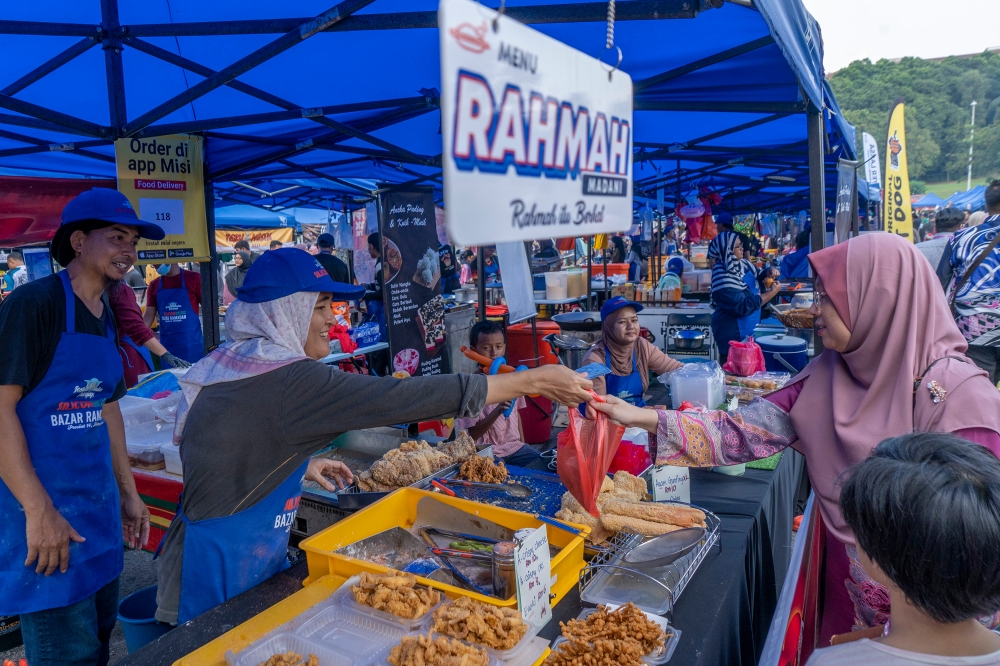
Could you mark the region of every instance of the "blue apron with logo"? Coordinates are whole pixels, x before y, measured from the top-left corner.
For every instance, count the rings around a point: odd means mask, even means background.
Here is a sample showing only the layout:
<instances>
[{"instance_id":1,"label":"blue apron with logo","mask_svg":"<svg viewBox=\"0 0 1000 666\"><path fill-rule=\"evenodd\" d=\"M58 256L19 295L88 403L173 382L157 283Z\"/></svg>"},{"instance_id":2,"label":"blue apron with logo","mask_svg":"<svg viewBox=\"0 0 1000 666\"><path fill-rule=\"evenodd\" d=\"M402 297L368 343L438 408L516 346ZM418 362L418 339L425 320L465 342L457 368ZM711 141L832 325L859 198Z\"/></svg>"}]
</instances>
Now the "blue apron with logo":
<instances>
[{"instance_id":1,"label":"blue apron with logo","mask_svg":"<svg viewBox=\"0 0 1000 666\"><path fill-rule=\"evenodd\" d=\"M106 305L107 338L75 332L75 298L67 271L59 272L66 298L66 330L60 337L51 366L39 385L18 402L16 410L35 472L57 510L86 541L69 543L69 567L65 573L35 574L35 564L23 566L27 555L25 511L4 483L0 483L0 593L0 615L20 614L68 606L87 598L120 575L123 565L123 541L118 487L114 477L108 429L100 410L124 376L109 310Z\"/></svg>"},{"instance_id":2,"label":"blue apron with logo","mask_svg":"<svg viewBox=\"0 0 1000 666\"><path fill-rule=\"evenodd\" d=\"M606 389L607 395L612 395L638 407L646 406L643 396L643 385L641 375L637 367L637 354L633 350L633 366L632 373L626 376L617 376L612 372L605 375ZM609 349L605 345L605 359L606 367L612 369Z\"/></svg>"},{"instance_id":3,"label":"blue apron with logo","mask_svg":"<svg viewBox=\"0 0 1000 666\"><path fill-rule=\"evenodd\" d=\"M289 567L287 548L290 528L294 522L301 494L303 480L308 464L308 459L273 491L253 506L227 516L191 522L182 510L183 499L179 502L176 518L185 522L180 603L177 623L183 623L251 588Z\"/></svg>"},{"instance_id":4,"label":"blue apron with logo","mask_svg":"<svg viewBox=\"0 0 1000 666\"><path fill-rule=\"evenodd\" d=\"M200 319L191 304L184 280L184 271L180 270L181 287L173 289L161 289L157 295L157 307L160 323L160 341L169 352L186 361L194 363L204 357L204 343ZM161 278L161 288L163 283Z\"/></svg>"},{"instance_id":5,"label":"blue apron with logo","mask_svg":"<svg viewBox=\"0 0 1000 666\"><path fill-rule=\"evenodd\" d=\"M749 336L753 335L756 327L760 322L761 316L759 307L753 313L737 319L740 340L744 340ZM749 271L743 274L743 281L754 295L759 296L760 292L758 284L755 275Z\"/></svg>"},{"instance_id":6,"label":"blue apron with logo","mask_svg":"<svg viewBox=\"0 0 1000 666\"><path fill-rule=\"evenodd\" d=\"M136 345L129 336L125 335L122 339L122 341L132 347L143 359L146 362L149 373L154 369L151 352L143 346ZM123 354L123 356L127 363L128 359L128 356Z\"/></svg>"}]
</instances>

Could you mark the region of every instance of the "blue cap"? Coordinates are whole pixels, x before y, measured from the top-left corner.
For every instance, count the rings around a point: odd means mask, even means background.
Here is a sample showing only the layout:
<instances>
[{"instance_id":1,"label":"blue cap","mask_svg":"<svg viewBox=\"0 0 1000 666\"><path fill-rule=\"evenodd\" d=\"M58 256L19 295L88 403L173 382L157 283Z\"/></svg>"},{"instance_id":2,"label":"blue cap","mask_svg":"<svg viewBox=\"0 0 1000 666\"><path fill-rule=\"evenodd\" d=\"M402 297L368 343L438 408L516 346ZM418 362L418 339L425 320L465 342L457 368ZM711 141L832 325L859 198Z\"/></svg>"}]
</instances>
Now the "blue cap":
<instances>
[{"instance_id":1,"label":"blue cap","mask_svg":"<svg viewBox=\"0 0 1000 666\"><path fill-rule=\"evenodd\" d=\"M615 296L605 302L601 309L602 320L605 319L616 311L625 307L632 307L637 313L643 310L643 306L636 302L630 302L622 296Z\"/></svg>"},{"instance_id":2,"label":"blue cap","mask_svg":"<svg viewBox=\"0 0 1000 666\"><path fill-rule=\"evenodd\" d=\"M105 188L92 188L71 200L63 209L61 227L85 221L102 221L111 224L121 224L137 227L140 237L152 240L162 240L165 236L165 231L158 225L140 220L128 198L116 190Z\"/></svg>"},{"instance_id":3,"label":"blue cap","mask_svg":"<svg viewBox=\"0 0 1000 666\"><path fill-rule=\"evenodd\" d=\"M313 256L301 249L289 247L281 248L263 253L248 269L243 284L238 291L238 299L245 302L258 303L275 300L299 292L332 292L335 299L352 300L360 298L365 292L364 287L335 282L324 268Z\"/></svg>"}]
</instances>

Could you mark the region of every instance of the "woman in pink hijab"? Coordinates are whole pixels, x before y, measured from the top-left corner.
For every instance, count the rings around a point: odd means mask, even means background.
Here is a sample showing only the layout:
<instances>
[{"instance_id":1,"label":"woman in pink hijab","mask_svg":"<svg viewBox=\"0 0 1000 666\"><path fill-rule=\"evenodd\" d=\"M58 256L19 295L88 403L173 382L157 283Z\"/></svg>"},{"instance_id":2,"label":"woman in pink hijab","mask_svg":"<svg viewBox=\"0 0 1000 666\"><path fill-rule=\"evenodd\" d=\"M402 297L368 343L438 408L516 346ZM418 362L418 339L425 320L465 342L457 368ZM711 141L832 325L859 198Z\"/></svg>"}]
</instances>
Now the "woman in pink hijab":
<instances>
[{"instance_id":1,"label":"woman in pink hijab","mask_svg":"<svg viewBox=\"0 0 1000 666\"><path fill-rule=\"evenodd\" d=\"M789 446L805 455L808 473L827 529L827 588L820 644L825 645L830 635L886 623L889 613L887 592L865 575L858 561L853 536L839 509L839 477L867 457L881 440L912 432L950 432L980 444L1000 456L1000 394L985 374L964 355L968 346L954 322L933 270L914 245L893 234L866 234L808 256L816 278L813 312L825 349L789 385L730 414L722 411L704 413L640 410L609 397L607 404L591 403L592 407L627 425L657 430L656 464L698 467L730 465L767 457Z\"/></svg>"}]
</instances>

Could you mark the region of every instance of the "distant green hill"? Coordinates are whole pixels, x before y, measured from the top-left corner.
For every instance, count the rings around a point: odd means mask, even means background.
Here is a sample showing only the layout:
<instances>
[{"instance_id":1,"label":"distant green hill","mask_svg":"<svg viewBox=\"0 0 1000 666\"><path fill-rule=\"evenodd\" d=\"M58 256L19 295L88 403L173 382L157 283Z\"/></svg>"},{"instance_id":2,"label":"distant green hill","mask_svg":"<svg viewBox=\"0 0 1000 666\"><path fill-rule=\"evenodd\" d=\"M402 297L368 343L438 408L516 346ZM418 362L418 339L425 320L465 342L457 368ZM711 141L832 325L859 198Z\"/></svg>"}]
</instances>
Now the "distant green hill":
<instances>
[{"instance_id":1,"label":"distant green hill","mask_svg":"<svg viewBox=\"0 0 1000 666\"><path fill-rule=\"evenodd\" d=\"M966 181L964 178L959 181L955 181L935 183L926 183L927 193L933 193L945 200L957 192L962 192L966 191ZM972 178L972 187L986 183L988 178Z\"/></svg>"},{"instance_id":2,"label":"distant green hill","mask_svg":"<svg viewBox=\"0 0 1000 666\"><path fill-rule=\"evenodd\" d=\"M904 58L897 62L883 60L873 63L868 60L857 61L831 76L831 84L845 116L858 130L858 146L860 154L861 132L868 132L876 138L883 162L889 113L895 100L901 97L906 101L906 129L910 178L932 182L961 184L947 193L965 189L971 101L977 101L974 147L973 176L979 178L1000 175L1000 53L986 52L980 55L928 60ZM928 186L942 197L946 194Z\"/></svg>"}]
</instances>

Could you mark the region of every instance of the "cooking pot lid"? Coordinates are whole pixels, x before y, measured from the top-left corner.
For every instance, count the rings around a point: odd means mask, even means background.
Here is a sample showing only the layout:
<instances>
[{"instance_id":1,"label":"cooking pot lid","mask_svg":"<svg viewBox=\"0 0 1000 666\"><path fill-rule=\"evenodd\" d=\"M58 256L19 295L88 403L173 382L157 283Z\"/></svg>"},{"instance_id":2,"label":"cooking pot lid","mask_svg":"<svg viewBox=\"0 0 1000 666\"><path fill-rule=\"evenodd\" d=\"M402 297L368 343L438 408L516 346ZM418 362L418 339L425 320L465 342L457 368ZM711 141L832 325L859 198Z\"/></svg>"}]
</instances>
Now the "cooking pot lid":
<instances>
[{"instance_id":1,"label":"cooking pot lid","mask_svg":"<svg viewBox=\"0 0 1000 666\"><path fill-rule=\"evenodd\" d=\"M763 351L772 351L795 352L800 351L805 352L808 347L808 343L802 338L786 335L772 335L757 338L756 341Z\"/></svg>"}]
</instances>

